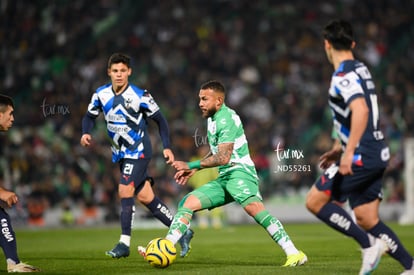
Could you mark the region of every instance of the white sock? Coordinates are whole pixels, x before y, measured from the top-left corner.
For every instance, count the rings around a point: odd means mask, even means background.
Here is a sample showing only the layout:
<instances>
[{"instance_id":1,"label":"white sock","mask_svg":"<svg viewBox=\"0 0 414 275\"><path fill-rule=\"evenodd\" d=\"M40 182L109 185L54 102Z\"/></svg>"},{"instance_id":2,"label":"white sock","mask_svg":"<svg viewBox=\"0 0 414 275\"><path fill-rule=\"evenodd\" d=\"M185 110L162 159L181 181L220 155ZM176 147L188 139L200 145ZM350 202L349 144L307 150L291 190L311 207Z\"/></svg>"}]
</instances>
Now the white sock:
<instances>
[{"instance_id":1,"label":"white sock","mask_svg":"<svg viewBox=\"0 0 414 275\"><path fill-rule=\"evenodd\" d=\"M182 235L180 231L179 230L175 230L171 233L173 234L169 234L164 238L172 242L174 245L181 239Z\"/></svg>"},{"instance_id":2,"label":"white sock","mask_svg":"<svg viewBox=\"0 0 414 275\"><path fill-rule=\"evenodd\" d=\"M131 236L127 235L121 235L120 239L120 243L121 242L128 246L129 248L130 244Z\"/></svg>"},{"instance_id":3,"label":"white sock","mask_svg":"<svg viewBox=\"0 0 414 275\"><path fill-rule=\"evenodd\" d=\"M17 264L15 261L9 258L6 260L7 264Z\"/></svg>"},{"instance_id":4,"label":"white sock","mask_svg":"<svg viewBox=\"0 0 414 275\"><path fill-rule=\"evenodd\" d=\"M299 252L289 237L282 237L281 239L277 241L279 245L284 251L287 256L294 254L298 254ZM269 226L266 229L270 235L270 236L274 236L278 231L283 232L287 235L287 234L284 229L279 220L277 223L273 223Z\"/></svg>"},{"instance_id":5,"label":"white sock","mask_svg":"<svg viewBox=\"0 0 414 275\"><path fill-rule=\"evenodd\" d=\"M298 254L299 252L292 242L290 240L288 243L284 243L283 245L280 244L282 248L286 254L288 256L294 254Z\"/></svg>"}]
</instances>

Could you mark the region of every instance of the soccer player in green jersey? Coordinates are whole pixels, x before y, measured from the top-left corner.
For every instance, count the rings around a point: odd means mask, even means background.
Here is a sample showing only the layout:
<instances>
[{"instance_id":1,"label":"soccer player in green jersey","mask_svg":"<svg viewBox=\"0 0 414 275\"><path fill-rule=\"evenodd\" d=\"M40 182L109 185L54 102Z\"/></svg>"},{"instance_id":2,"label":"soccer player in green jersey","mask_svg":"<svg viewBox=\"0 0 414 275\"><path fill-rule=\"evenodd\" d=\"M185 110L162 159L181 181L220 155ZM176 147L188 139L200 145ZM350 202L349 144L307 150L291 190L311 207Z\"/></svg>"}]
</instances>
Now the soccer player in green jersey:
<instances>
[{"instance_id":1,"label":"soccer player in green jersey","mask_svg":"<svg viewBox=\"0 0 414 275\"><path fill-rule=\"evenodd\" d=\"M211 209L222 206L235 201L260 225L265 229L274 241L283 249L287 256L284 266L288 267L304 265L307 261L307 256L296 248L279 220L270 214L265 208L259 190L257 173L249 152L248 144L240 118L235 111L225 105L225 88L220 82L213 80L202 85L199 94L199 106L202 112L202 116L207 119L208 140L210 147L210 153L203 159L191 162L174 161L172 166L177 169L175 176L177 183L181 185L186 184L189 178L200 169L211 167L218 167L219 176L215 179L194 190L185 196L179 204L177 213L174 218L166 238L176 244L189 227L192 219L193 213L205 209Z\"/></svg>"}]
</instances>

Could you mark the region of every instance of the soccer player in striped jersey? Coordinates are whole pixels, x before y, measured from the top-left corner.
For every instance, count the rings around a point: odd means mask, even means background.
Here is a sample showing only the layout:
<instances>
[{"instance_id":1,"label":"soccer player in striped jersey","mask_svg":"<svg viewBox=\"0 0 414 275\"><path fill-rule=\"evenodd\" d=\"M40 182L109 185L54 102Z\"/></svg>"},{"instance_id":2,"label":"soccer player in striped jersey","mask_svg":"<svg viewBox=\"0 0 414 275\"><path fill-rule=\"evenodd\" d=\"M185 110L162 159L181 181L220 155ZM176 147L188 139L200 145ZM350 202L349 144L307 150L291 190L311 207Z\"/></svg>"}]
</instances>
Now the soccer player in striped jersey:
<instances>
[{"instance_id":1,"label":"soccer player in striped jersey","mask_svg":"<svg viewBox=\"0 0 414 275\"><path fill-rule=\"evenodd\" d=\"M217 178L197 188L188 194L180 201L177 212L167 234L166 238L175 244L189 228L194 212L206 209L211 209L225 205L232 202L236 202L261 226L265 229L272 239L276 243L282 248L288 258L282 266L289 267L304 265L307 261L307 256L296 248L280 221L266 210L259 190L257 173L249 152L248 142L245 135L242 122L237 113L225 104L225 89L222 83L212 80L202 85L199 94L199 105L203 117L207 119L208 140L210 147L210 153L202 159L191 162L174 161L173 167L177 169L175 177L178 184L183 185L187 183L189 178L199 170L205 168L218 167L219 173Z\"/></svg>"},{"instance_id":2,"label":"soccer player in striped jersey","mask_svg":"<svg viewBox=\"0 0 414 275\"><path fill-rule=\"evenodd\" d=\"M10 217L3 207L11 207L18 202L18 198L16 194L1 187L0 188L0 199L1 203L0 210L0 221L2 230L0 236L0 245L6 257L7 269L9 273L16 272L37 272L41 269L27 264L20 261L17 251L17 247L16 236L12 226ZM12 127L14 120L14 104L12 98L5 95L0 95L0 131L7 131Z\"/></svg>"},{"instance_id":3,"label":"soccer player in striped jersey","mask_svg":"<svg viewBox=\"0 0 414 275\"><path fill-rule=\"evenodd\" d=\"M121 177L118 186L118 192L121 203L121 228L122 232L119 241L112 250L106 252L106 255L114 258L127 257L130 253L131 228L135 210L135 201L134 196L151 211L154 216L167 226L171 224L173 216L166 204L159 199L154 193L152 187L154 183L147 173L148 165L152 156L151 142L147 130L147 119L152 119L158 126L163 148L163 154L167 162L171 164L174 160L174 154L170 148L169 131L167 122L154 99L149 92L129 83L129 77L133 71L130 65L130 57L121 53L115 53L109 58L107 72L111 82L98 88L92 96L88 109L82 121L82 136L80 142L82 146L89 146L92 140L91 131L98 116L103 113L106 122L108 135L112 143L112 162L120 164ZM189 252L189 243L194 233L190 228L180 241L183 257Z\"/></svg>"},{"instance_id":4,"label":"soccer player in striped jersey","mask_svg":"<svg viewBox=\"0 0 414 275\"><path fill-rule=\"evenodd\" d=\"M383 253L387 250L390 255L401 263L405 269L404 274L414 274L413 258L406 250L394 232L379 219L379 205L382 198L382 178L389 159L389 150L380 127L378 102L373 79L370 72L364 63L355 59L352 50L355 45L352 27L348 22L341 20L336 20L329 23L323 30L325 52L329 62L333 65L334 69L329 90L329 103L333 116L333 123L338 139L331 150L321 156L320 165L325 171L309 191L306 201L307 208L323 222L342 233L355 239L362 248L362 266L359 274L370 274L377 266ZM352 217L338 203L348 200L356 219L355 224ZM368 233L376 238L371 242Z\"/></svg>"}]
</instances>

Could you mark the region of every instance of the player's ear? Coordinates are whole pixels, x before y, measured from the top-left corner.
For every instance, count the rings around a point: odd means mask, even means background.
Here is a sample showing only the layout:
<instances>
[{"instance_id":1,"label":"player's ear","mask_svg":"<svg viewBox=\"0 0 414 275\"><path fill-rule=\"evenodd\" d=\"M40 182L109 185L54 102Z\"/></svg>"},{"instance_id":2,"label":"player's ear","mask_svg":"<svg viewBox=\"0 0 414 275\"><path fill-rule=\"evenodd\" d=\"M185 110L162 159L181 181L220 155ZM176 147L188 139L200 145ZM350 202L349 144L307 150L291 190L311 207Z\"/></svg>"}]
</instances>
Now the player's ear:
<instances>
[{"instance_id":1,"label":"player's ear","mask_svg":"<svg viewBox=\"0 0 414 275\"><path fill-rule=\"evenodd\" d=\"M222 94L218 94L216 98L216 102L217 106L218 107L222 105L223 105L224 101L224 96Z\"/></svg>"},{"instance_id":2,"label":"player's ear","mask_svg":"<svg viewBox=\"0 0 414 275\"><path fill-rule=\"evenodd\" d=\"M356 45L356 43L354 40L351 45L351 49L354 49Z\"/></svg>"},{"instance_id":3,"label":"player's ear","mask_svg":"<svg viewBox=\"0 0 414 275\"><path fill-rule=\"evenodd\" d=\"M111 74L111 71L109 67L107 70L108 77L109 76L110 78Z\"/></svg>"},{"instance_id":4,"label":"player's ear","mask_svg":"<svg viewBox=\"0 0 414 275\"><path fill-rule=\"evenodd\" d=\"M128 75L129 77L132 73L132 68L129 68L128 71Z\"/></svg>"},{"instance_id":5,"label":"player's ear","mask_svg":"<svg viewBox=\"0 0 414 275\"><path fill-rule=\"evenodd\" d=\"M330 42L326 39L324 39L324 45L325 49L329 49L331 46Z\"/></svg>"}]
</instances>

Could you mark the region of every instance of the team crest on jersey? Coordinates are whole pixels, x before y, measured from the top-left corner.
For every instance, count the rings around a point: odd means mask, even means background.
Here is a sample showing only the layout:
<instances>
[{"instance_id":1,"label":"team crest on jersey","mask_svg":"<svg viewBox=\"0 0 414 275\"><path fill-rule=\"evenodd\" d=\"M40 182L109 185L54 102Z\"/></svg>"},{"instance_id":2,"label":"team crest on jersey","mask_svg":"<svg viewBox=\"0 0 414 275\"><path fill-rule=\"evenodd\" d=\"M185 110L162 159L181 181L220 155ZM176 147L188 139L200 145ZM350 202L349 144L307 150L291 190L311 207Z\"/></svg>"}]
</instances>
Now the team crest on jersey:
<instances>
[{"instance_id":1,"label":"team crest on jersey","mask_svg":"<svg viewBox=\"0 0 414 275\"><path fill-rule=\"evenodd\" d=\"M350 85L350 81L348 79L344 79L340 81L340 85L344 87L346 87Z\"/></svg>"},{"instance_id":2,"label":"team crest on jersey","mask_svg":"<svg viewBox=\"0 0 414 275\"><path fill-rule=\"evenodd\" d=\"M129 109L131 106L133 100L131 99L133 98L127 98L124 100L124 104L125 108Z\"/></svg>"}]
</instances>

